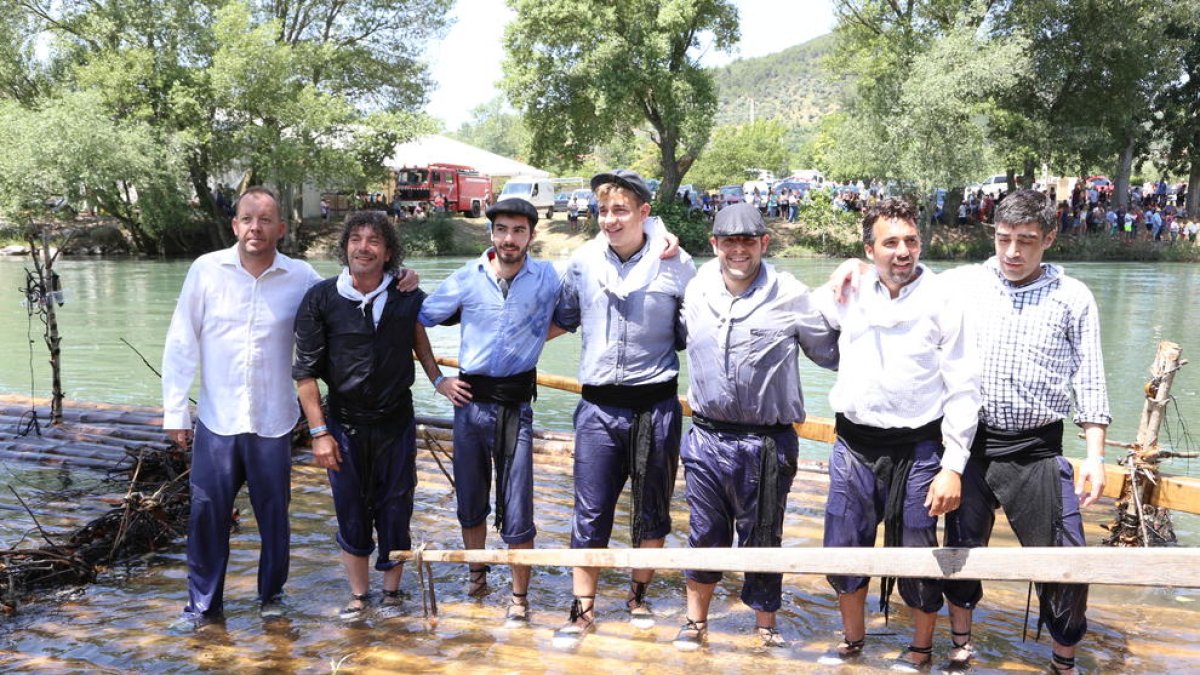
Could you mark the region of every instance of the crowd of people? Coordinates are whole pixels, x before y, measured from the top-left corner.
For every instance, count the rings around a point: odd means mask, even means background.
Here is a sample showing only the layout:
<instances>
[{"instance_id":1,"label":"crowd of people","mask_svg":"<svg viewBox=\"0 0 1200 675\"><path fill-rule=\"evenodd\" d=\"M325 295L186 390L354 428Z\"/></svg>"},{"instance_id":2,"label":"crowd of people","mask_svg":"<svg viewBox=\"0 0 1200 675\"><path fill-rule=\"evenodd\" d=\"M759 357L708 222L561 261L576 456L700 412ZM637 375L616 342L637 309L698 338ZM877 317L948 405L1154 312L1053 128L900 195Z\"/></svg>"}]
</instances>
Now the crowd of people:
<instances>
[{"instance_id":1,"label":"crowd of people","mask_svg":"<svg viewBox=\"0 0 1200 675\"><path fill-rule=\"evenodd\" d=\"M1083 546L1080 508L1096 501L1104 485L1104 438L1109 416L1095 302L1087 288L1041 258L1058 233L1051 202L1035 191L1018 191L996 205L995 257L938 275L921 264L917 211L899 199L883 198L865 209L861 230L867 263L849 259L823 287L812 289L765 261L770 243L762 212L752 203L733 204L715 215L709 242L715 257L698 268L651 209L651 192L635 171L615 170L592 177L601 231L572 257L564 272L530 255L539 220L533 205L521 199L504 199L487 208L491 246L425 295L415 274L401 266L397 234L383 213L362 210L346 217L337 251L343 270L329 280L275 249L286 228L273 193L252 187L234 205L235 246L197 258L188 272L168 333L163 358L164 427L173 440L192 451L186 625L221 620L233 498L246 482L263 544L257 592L263 618L281 616L289 556L290 432L302 409L317 466L326 467L337 520L335 537L351 596L339 616L357 621L373 610L369 557L381 575L379 604L398 605L402 562L392 555L409 550L416 478L413 404L414 356L434 390L454 405L453 464L458 523L465 549L484 548L490 524L510 549L532 549L537 533L532 450L536 365L546 340L579 331L581 399L575 411L574 491L571 548L608 548L619 499L630 484L630 545L661 548L671 530L676 473L683 464L690 548L779 547L799 448L793 425L806 418L799 357L839 373L829 398L837 416L825 518L826 546L872 547L882 521L885 546L936 547L938 519L946 517L946 546L986 546L1001 505L1025 546ZM949 602L952 664L972 661L972 613L984 594L980 582L904 578L895 584L914 617L912 639L894 664L915 672L932 664L937 614ZM1039 584L1040 614L1054 641L1050 665L1058 673L1073 671L1076 646L1085 635L1086 585ZM824 658L830 664L851 662L865 652L865 576L832 576L845 636ZM775 619L783 601L781 573L746 573L739 598L753 611L754 632L767 650L788 644ZM709 641L710 607L722 571L687 570L685 619L672 643L681 650L699 650ZM573 600L552 644L569 650L595 631L599 568L574 569ZM634 569L629 576L625 607L634 628L650 630L657 623L649 595L654 569ZM530 625L530 567L513 567L504 625L517 629ZM431 353L426 327L458 325L460 373L445 376ZM1063 427L1072 410L1086 437L1087 457L1076 475L1062 455ZM687 356L692 427L684 435L679 390L680 350ZM489 593L489 568L471 564L464 594L478 598ZM198 368L202 384L194 426L187 396Z\"/></svg>"}]
</instances>

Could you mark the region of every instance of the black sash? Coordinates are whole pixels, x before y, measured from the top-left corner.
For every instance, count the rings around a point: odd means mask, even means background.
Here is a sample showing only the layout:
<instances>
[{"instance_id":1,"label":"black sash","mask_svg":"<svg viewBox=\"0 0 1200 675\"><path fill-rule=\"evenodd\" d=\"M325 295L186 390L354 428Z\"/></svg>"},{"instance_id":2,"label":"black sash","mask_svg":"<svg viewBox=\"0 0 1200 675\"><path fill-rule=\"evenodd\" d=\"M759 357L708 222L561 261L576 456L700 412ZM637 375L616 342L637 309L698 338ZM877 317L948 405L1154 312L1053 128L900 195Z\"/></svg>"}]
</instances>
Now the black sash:
<instances>
[{"instance_id":1,"label":"black sash","mask_svg":"<svg viewBox=\"0 0 1200 675\"><path fill-rule=\"evenodd\" d=\"M507 472L515 453L520 425L521 405L536 399L536 370L530 370L513 376L497 377L461 373L459 377L471 387L472 402L485 403L494 403L499 406L492 452L496 486L494 528L502 531L505 512L504 504L508 485Z\"/></svg>"},{"instance_id":2,"label":"black sash","mask_svg":"<svg viewBox=\"0 0 1200 675\"><path fill-rule=\"evenodd\" d=\"M776 524L776 514L778 503L778 467L777 448L773 435L779 433L792 430L791 425L784 424L774 425L755 425L718 421L693 412L693 424L710 432L729 432L745 435L759 436L762 440L762 447L760 459L759 492L755 526L749 543L750 547L774 547L773 535Z\"/></svg>"},{"instance_id":3,"label":"black sash","mask_svg":"<svg viewBox=\"0 0 1200 675\"><path fill-rule=\"evenodd\" d=\"M677 396L677 377L664 382L637 386L613 385L582 385L582 399L595 405L625 408L632 410L634 414L630 429L630 437L627 445L629 456L627 460L630 469L632 506L630 513L631 523L631 542L633 547L640 547L643 531L642 514L643 510L645 477L649 455L653 449L654 433L652 408L661 401Z\"/></svg>"},{"instance_id":4,"label":"black sash","mask_svg":"<svg viewBox=\"0 0 1200 675\"><path fill-rule=\"evenodd\" d=\"M1062 420L1057 421L1034 429L1019 431L1006 431L990 427L981 422L978 427L971 449L972 457L993 460L1017 460L1040 459L1062 455L1062 438L1064 430L1064 424Z\"/></svg>"},{"instance_id":5,"label":"black sash","mask_svg":"<svg viewBox=\"0 0 1200 675\"><path fill-rule=\"evenodd\" d=\"M857 424L838 412L835 417L835 429L838 436L859 461L871 467L876 479L888 485L888 493L884 511L884 547L902 547L902 530L908 478L914 464L914 446L919 442L935 440L941 442L941 417L920 427L880 428ZM890 608L890 598L896 582L896 577L881 577L879 607L887 619Z\"/></svg>"}]
</instances>

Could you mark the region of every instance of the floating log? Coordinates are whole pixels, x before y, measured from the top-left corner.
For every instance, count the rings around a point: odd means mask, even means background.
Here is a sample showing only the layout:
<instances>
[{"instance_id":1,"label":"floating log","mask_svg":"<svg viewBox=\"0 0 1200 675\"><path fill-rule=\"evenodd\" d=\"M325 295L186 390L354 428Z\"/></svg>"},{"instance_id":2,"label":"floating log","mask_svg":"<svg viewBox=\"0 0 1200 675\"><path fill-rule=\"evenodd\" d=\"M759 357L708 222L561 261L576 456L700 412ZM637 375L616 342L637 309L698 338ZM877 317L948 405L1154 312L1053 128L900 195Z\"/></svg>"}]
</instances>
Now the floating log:
<instances>
[{"instance_id":1,"label":"floating log","mask_svg":"<svg viewBox=\"0 0 1200 675\"><path fill-rule=\"evenodd\" d=\"M533 549L423 550L420 555L423 562L574 567L637 568L832 575L841 575L1102 584L1163 587L1200 587L1200 548L1139 549L1027 547L962 548L809 548L595 549ZM399 554L404 560L416 557L415 552Z\"/></svg>"}]
</instances>

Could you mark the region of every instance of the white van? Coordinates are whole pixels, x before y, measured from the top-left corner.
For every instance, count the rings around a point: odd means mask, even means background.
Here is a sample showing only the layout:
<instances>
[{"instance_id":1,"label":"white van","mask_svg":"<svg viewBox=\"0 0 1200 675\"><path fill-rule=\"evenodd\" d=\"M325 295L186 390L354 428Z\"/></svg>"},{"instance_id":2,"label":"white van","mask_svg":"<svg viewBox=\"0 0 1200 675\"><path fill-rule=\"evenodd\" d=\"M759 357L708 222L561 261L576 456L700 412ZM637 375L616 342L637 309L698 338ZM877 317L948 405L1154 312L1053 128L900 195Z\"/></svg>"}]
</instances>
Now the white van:
<instances>
[{"instance_id":1,"label":"white van","mask_svg":"<svg viewBox=\"0 0 1200 675\"><path fill-rule=\"evenodd\" d=\"M540 212L544 212L547 220L553 219L555 194L552 182L546 178L537 178L529 176L517 176L512 178L507 182L498 199L521 198L531 203Z\"/></svg>"}]
</instances>

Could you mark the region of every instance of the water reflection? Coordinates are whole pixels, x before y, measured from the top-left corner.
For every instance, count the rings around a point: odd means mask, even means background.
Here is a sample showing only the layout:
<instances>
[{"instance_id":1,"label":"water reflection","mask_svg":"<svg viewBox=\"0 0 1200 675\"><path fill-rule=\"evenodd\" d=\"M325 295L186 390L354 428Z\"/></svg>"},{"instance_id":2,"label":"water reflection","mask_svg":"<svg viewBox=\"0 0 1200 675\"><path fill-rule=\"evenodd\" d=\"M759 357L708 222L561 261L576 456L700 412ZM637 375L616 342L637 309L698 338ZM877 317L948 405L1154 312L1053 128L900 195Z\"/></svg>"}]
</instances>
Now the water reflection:
<instances>
[{"instance_id":1,"label":"water reflection","mask_svg":"<svg viewBox=\"0 0 1200 675\"><path fill-rule=\"evenodd\" d=\"M335 521L324 473L308 466L296 466L292 507L293 547L286 619L263 621L253 600L258 536L243 494L243 525L233 539L226 593L227 619L182 636L168 630L186 601L183 546L148 557L141 565L108 571L82 594L59 603L34 603L0 625L0 667L36 670L105 672L331 672L405 671L674 672L786 672L828 670L814 662L836 642L841 632L834 595L821 577L786 575L779 625L792 646L778 653L763 653L751 631L754 615L737 600L741 580L730 575L718 586L713 606L710 649L696 654L680 654L669 644L684 616L683 578L669 571L654 582L650 594L660 624L652 631L636 631L626 623L623 602L627 577L623 571L602 573L597 609L598 629L575 653L560 653L551 647L552 631L564 621L571 596L571 576L566 568L536 569L529 598L534 609L530 629L503 629L508 569L496 567L491 574L492 593L478 602L465 597L465 568L455 565L433 566L439 609L436 627L424 620L414 570L407 570L401 587L407 596L398 615L373 614L364 621L346 624L336 617L348 594L334 544ZM1092 594L1091 626L1082 667L1107 672L1167 672L1197 664L1200 629L1192 591L1095 587ZM1048 640L1020 642L1026 587L1016 583L988 583L984 608L977 613L976 644L980 651L979 672L1039 671L1048 654ZM460 546L449 484L426 453L421 453L413 539L444 547ZM566 547L570 539L570 468L561 461L539 462L536 482L540 547ZM801 472L792 495L783 538L786 546L819 546L825 477ZM906 616L896 615L886 628L880 616L872 613L866 660L845 672L884 671L912 631ZM687 517L678 498L668 546L685 547ZM615 539L627 537L628 516L622 503ZM1089 541L1100 537L1097 511L1087 521ZM950 638L942 627L936 643L943 653ZM14 531L12 520L0 532L6 545ZM34 468L30 481L36 484L39 474L54 473ZM95 478L79 473L79 483Z\"/></svg>"}]
</instances>

